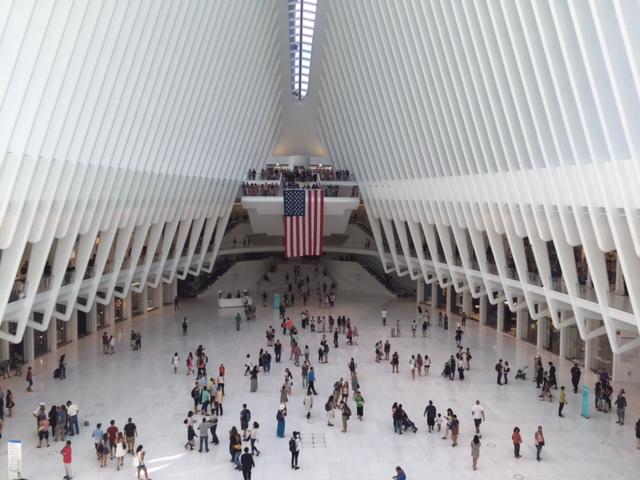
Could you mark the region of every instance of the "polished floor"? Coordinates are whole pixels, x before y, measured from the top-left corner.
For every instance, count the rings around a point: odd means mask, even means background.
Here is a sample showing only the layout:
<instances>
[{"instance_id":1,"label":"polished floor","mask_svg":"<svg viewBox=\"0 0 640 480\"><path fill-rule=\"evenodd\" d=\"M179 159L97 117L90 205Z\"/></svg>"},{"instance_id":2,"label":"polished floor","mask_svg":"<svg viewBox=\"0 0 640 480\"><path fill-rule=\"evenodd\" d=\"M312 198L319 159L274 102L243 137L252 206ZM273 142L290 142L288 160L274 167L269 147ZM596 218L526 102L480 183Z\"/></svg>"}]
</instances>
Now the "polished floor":
<instances>
[{"instance_id":1,"label":"polished floor","mask_svg":"<svg viewBox=\"0 0 640 480\"><path fill-rule=\"evenodd\" d=\"M102 356L99 338L92 335L64 348L69 363L66 381L54 381L51 375L57 356L46 356L35 361L35 393L25 393L22 379L3 381L2 388L13 388L17 405L13 418L6 419L0 457L0 472L6 472L6 438L24 441L24 478L39 480L62 478L63 470L57 442L48 449L37 449L32 413L39 401L61 403L69 399L80 405L80 418L91 423L74 442L74 479L101 479L136 478L129 456L124 471L117 472L114 461L102 470L95 459L91 434L93 424L114 419L121 428L129 415L138 426L139 442L145 445L152 479L242 479L229 460L226 431L238 424L241 404L246 402L261 427L259 447L263 453L256 460L253 479L390 479L397 464L403 466L409 479L554 479L635 479L640 465L640 450L636 450L633 426L638 417L640 396L636 388L630 393L627 426L616 426L613 414L598 413L586 420L579 415L579 397L570 393L565 419L557 416L557 403L539 402L533 382L510 380L509 386L496 386L493 366L497 358L507 359L514 369L532 363L535 347L469 321L463 343L473 352L472 368L465 381L448 381L439 375L443 363L454 350L453 332L434 327L428 338L410 338L409 324L414 314L414 302L341 292L339 288L335 314L347 314L357 325L360 333L359 346L331 348L329 363L316 366L318 391L311 421L303 419L302 394L299 372L284 354L282 364L274 364L270 375L260 375L258 392L250 394L248 378L243 376L245 354L255 355L265 344L264 330L275 321L273 309L259 307L257 321L243 324L240 332L235 331L232 311L219 312L214 293L181 303L178 313L168 306L114 327L118 340L115 356ZM225 411L217 430L222 442L209 453L186 452L184 418L191 405L189 393L194 378L171 373L170 359L176 350L183 359L201 343L206 346L212 368L223 362L227 367ZM354 356L365 401L365 421L350 420L348 434L326 425L323 405L336 378L348 376L347 362ZM290 400L285 433L301 430L303 439L299 472L289 468L288 440L275 437L275 416L285 366L294 370L294 392ZM422 412L430 398L443 413L450 406L462 422L458 448L436 434L427 434ZM374 363L373 343L389 337L389 327L380 326L381 301L389 311L389 321L402 320L402 338L391 339L392 350L400 353L400 374L392 374L390 365ZM473 434L471 407L478 398L486 412L478 471L472 471L469 443ZM393 401L402 402L420 430L415 434L394 435L390 415ZM428 353L434 362L429 376L412 381L406 367L410 353ZM542 462L536 462L532 436L538 424L544 427L546 439ZM521 428L524 442L521 460L513 458L510 436L515 425ZM128 334L131 327L143 332L143 350L135 353L128 348ZM302 330L301 343L316 351L321 335ZM289 264L272 277L272 290L277 289ZM561 362L559 382L568 384L568 363ZM190 319L189 335L182 337L181 320L186 314ZM290 310L297 322L300 305ZM366 293L366 283L356 287ZM592 384L592 374L584 379Z\"/></svg>"}]
</instances>

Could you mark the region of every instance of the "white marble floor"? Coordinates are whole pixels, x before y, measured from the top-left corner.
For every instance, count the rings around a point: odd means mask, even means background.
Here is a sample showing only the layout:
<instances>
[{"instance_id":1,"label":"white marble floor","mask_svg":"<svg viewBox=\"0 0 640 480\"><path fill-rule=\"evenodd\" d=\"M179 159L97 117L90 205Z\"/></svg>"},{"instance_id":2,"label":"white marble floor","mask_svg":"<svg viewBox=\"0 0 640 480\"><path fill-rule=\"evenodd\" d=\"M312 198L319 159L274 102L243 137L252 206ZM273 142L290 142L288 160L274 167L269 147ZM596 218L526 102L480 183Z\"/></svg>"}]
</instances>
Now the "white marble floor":
<instances>
[{"instance_id":1,"label":"white marble floor","mask_svg":"<svg viewBox=\"0 0 640 480\"><path fill-rule=\"evenodd\" d=\"M92 428L97 421L105 424L113 418L121 428L129 415L134 419L147 453L153 479L242 478L229 461L226 431L238 424L241 404L246 402L261 426L260 455L256 460L253 479L390 479L397 464L403 466L410 480L479 478L486 479L635 479L640 465L640 451L636 450L633 426L639 413L640 394L636 388L629 396L628 425L616 426L613 414L598 413L588 420L579 416L579 397L570 393L565 419L557 418L557 403L540 402L532 382L511 380L508 386L496 386L493 367L497 357L509 360L514 369L531 363L534 347L469 321L464 342L473 352L472 368L464 382L443 380L438 371L454 349L453 332L434 327L429 339L407 337L414 310L414 301L386 301L390 321L401 318L404 337L391 340L393 349L400 353L400 374L392 374L390 366L373 362L373 343L389 335L389 327L382 328L379 317L380 299L366 295L366 285L361 285L362 295L339 292L334 314L348 314L360 330L359 346L331 349L330 363L316 366L318 395L311 422L304 420L299 370L294 370L294 392L290 400L286 431L300 430L305 441L300 457L301 471L289 469L288 440L275 437L275 417L284 367L294 367L285 354L283 364L273 364L272 373L260 376L258 393L249 393L249 381L242 375L245 353L255 355L265 345L264 330L275 321L273 309L258 307L258 319L236 332L232 321L235 311L218 312L214 294L183 302L178 313L169 306L117 326L117 354L103 357L99 339L93 335L65 348L69 365L65 382L54 381L51 374L58 356L48 355L35 361L35 393L25 393L23 380L12 379L1 384L15 392L17 406L12 419L6 419L0 454L0 478L6 478L6 439L21 439L24 443L24 476L28 479L45 480L63 477L59 442L47 449L37 449L32 412L40 401L60 403L69 399L79 404L81 420L91 423L74 442L75 479L111 479L136 477L128 456L125 471L117 472L112 461L106 470L99 468L93 453ZM221 444L205 454L184 451L185 429L182 421L191 405L189 393L194 378L171 373L170 360L176 350L183 358L200 343L206 345L211 367L224 363L227 368L225 411L218 428ZM357 361L362 392L366 400L364 422L351 419L348 434L325 425L323 405L336 378L348 375L347 362L352 355ZM454 448L437 434L427 434L422 412L430 398L443 413L450 406L461 420L460 446ZM474 430L470 410L476 398L481 401L486 412L478 471L472 471L469 444ZM389 411L394 401L402 402L420 430L416 434L394 435ZM407 371L408 354L428 352L434 362L429 376L412 381ZM536 462L532 436L538 424L543 425L547 439L542 462ZM513 459L510 435L515 425L520 426L524 439L522 459ZM129 351L127 335L131 327L143 332L143 350L138 352ZM302 330L301 342L316 351L321 336ZM190 318L189 336L182 337L180 323L184 314ZM568 384L568 364L561 362L559 382ZM300 306L290 310L297 322ZM274 284L282 279L282 272L272 277ZM320 442L314 447L308 442L312 437Z\"/></svg>"}]
</instances>

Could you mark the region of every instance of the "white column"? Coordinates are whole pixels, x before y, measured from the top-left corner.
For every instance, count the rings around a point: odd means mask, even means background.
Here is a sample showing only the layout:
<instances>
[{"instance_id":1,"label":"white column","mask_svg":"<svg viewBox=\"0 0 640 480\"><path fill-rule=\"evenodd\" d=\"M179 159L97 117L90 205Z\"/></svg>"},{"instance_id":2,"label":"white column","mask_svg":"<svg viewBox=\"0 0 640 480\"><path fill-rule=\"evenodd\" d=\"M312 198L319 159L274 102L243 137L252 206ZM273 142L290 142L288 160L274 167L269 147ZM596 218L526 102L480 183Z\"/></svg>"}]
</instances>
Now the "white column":
<instances>
[{"instance_id":1,"label":"white column","mask_svg":"<svg viewBox=\"0 0 640 480\"><path fill-rule=\"evenodd\" d=\"M560 328L560 335L559 355L562 359L566 358L567 352L567 326ZM569 311L564 310L560 312L560 323L564 322L567 318Z\"/></svg>"},{"instance_id":2,"label":"white column","mask_svg":"<svg viewBox=\"0 0 640 480\"><path fill-rule=\"evenodd\" d=\"M57 351L57 319L52 317L50 321L49 326L47 332L47 338L48 350L51 354Z\"/></svg>"},{"instance_id":3,"label":"white column","mask_svg":"<svg viewBox=\"0 0 640 480\"><path fill-rule=\"evenodd\" d=\"M479 312L479 322L482 326L487 324L488 310L487 308L488 300L487 296L484 295L480 297Z\"/></svg>"},{"instance_id":4,"label":"white column","mask_svg":"<svg viewBox=\"0 0 640 480\"><path fill-rule=\"evenodd\" d=\"M425 285L423 280L419 278L416 282L416 304L421 304L424 300L424 287Z\"/></svg>"},{"instance_id":5,"label":"white column","mask_svg":"<svg viewBox=\"0 0 640 480\"><path fill-rule=\"evenodd\" d=\"M6 340L0 340L0 361L3 361L9 359L9 351L10 353L9 342Z\"/></svg>"},{"instance_id":6,"label":"white column","mask_svg":"<svg viewBox=\"0 0 640 480\"><path fill-rule=\"evenodd\" d=\"M431 300L431 318L433 319L437 317L438 313L437 306L437 302L438 292L439 286L434 282L431 286L432 291Z\"/></svg>"},{"instance_id":7,"label":"white column","mask_svg":"<svg viewBox=\"0 0 640 480\"><path fill-rule=\"evenodd\" d=\"M95 333L97 330L97 305L94 301L94 303L91 309L87 314L87 329L88 333Z\"/></svg>"},{"instance_id":8,"label":"white column","mask_svg":"<svg viewBox=\"0 0 640 480\"><path fill-rule=\"evenodd\" d=\"M104 326L105 328L109 328L113 326L115 322L114 317L114 303L115 299L113 297L110 302L106 305L104 307L104 319L105 317Z\"/></svg>"},{"instance_id":9,"label":"white column","mask_svg":"<svg viewBox=\"0 0 640 480\"><path fill-rule=\"evenodd\" d=\"M468 316L472 314L472 298L471 294L468 290L463 292L463 312Z\"/></svg>"},{"instance_id":10,"label":"white column","mask_svg":"<svg viewBox=\"0 0 640 480\"><path fill-rule=\"evenodd\" d=\"M615 293L619 295L624 295L624 277L621 266L616 253L616 264L615 287Z\"/></svg>"},{"instance_id":11,"label":"white column","mask_svg":"<svg viewBox=\"0 0 640 480\"><path fill-rule=\"evenodd\" d=\"M526 335L527 323L527 318L526 316L528 312L524 308L519 308L516 312L516 337L520 339L524 339ZM521 304L523 297L517 297L517 304Z\"/></svg>"},{"instance_id":12,"label":"white column","mask_svg":"<svg viewBox=\"0 0 640 480\"><path fill-rule=\"evenodd\" d=\"M547 337L548 339L548 321L546 317L542 317L537 320L537 349L540 350L547 348L548 344Z\"/></svg>"},{"instance_id":13,"label":"white column","mask_svg":"<svg viewBox=\"0 0 640 480\"><path fill-rule=\"evenodd\" d=\"M151 292L151 306L154 308L158 308L162 307L163 303L163 286L159 285L157 288L147 287Z\"/></svg>"},{"instance_id":14,"label":"white column","mask_svg":"<svg viewBox=\"0 0 640 480\"><path fill-rule=\"evenodd\" d=\"M33 361L35 357L34 348L34 330L30 327L26 327L23 337L23 355L25 362L29 362Z\"/></svg>"},{"instance_id":15,"label":"white column","mask_svg":"<svg viewBox=\"0 0 640 480\"><path fill-rule=\"evenodd\" d=\"M67 331L67 336L66 340L72 342L78 341L78 314L77 309L74 309L68 322Z\"/></svg>"},{"instance_id":16,"label":"white column","mask_svg":"<svg viewBox=\"0 0 640 480\"><path fill-rule=\"evenodd\" d=\"M130 320L132 317L132 293L131 292L123 299L122 306L122 316L123 320ZM146 287L139 296L139 300L146 295Z\"/></svg>"},{"instance_id":17,"label":"white column","mask_svg":"<svg viewBox=\"0 0 640 480\"><path fill-rule=\"evenodd\" d=\"M447 315L451 315L451 307L452 301L453 289L450 284L447 288L447 290L446 311Z\"/></svg>"},{"instance_id":18,"label":"white column","mask_svg":"<svg viewBox=\"0 0 640 480\"><path fill-rule=\"evenodd\" d=\"M497 330L500 331L504 331L505 310L505 306L503 302L498 302L497 306Z\"/></svg>"},{"instance_id":19,"label":"white column","mask_svg":"<svg viewBox=\"0 0 640 480\"><path fill-rule=\"evenodd\" d=\"M594 339L590 339L585 341L584 367L588 374L590 369L591 371L593 364L593 357L592 359L593 354L594 344L593 346ZM586 323L588 333L593 329L593 320L587 320Z\"/></svg>"}]
</instances>

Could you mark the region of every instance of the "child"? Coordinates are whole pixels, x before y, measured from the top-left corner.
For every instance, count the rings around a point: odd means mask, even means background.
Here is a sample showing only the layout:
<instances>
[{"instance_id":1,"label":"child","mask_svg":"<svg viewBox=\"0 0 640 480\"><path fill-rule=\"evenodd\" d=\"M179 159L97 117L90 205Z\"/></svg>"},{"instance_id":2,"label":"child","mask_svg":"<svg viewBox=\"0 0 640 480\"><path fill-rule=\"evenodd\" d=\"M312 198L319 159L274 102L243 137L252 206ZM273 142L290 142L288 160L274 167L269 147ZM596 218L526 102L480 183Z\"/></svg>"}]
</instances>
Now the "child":
<instances>
[{"instance_id":1,"label":"child","mask_svg":"<svg viewBox=\"0 0 640 480\"><path fill-rule=\"evenodd\" d=\"M194 451L195 439L197 436L193 427L192 424L188 424L187 429L187 443L185 444L185 448Z\"/></svg>"},{"instance_id":2,"label":"child","mask_svg":"<svg viewBox=\"0 0 640 480\"><path fill-rule=\"evenodd\" d=\"M96 425L96 428L92 434L92 436L94 440L94 444L96 451L96 453L98 460L101 460L101 447L100 443L102 439L103 435L104 431L103 433L101 426L101 422Z\"/></svg>"},{"instance_id":3,"label":"child","mask_svg":"<svg viewBox=\"0 0 640 480\"><path fill-rule=\"evenodd\" d=\"M443 423L443 419L440 413L438 413L436 419L435 418L435 422L437 429L437 431L440 432Z\"/></svg>"},{"instance_id":4,"label":"child","mask_svg":"<svg viewBox=\"0 0 640 480\"><path fill-rule=\"evenodd\" d=\"M107 460L109 457L110 449L109 447L108 434L104 433L102 438L99 444L99 456L101 469L107 467Z\"/></svg>"},{"instance_id":5,"label":"child","mask_svg":"<svg viewBox=\"0 0 640 480\"><path fill-rule=\"evenodd\" d=\"M72 454L71 441L66 441L65 445L60 452L63 458L63 462L65 469L65 475L63 478L66 480L72 479L71 467L72 459Z\"/></svg>"}]
</instances>

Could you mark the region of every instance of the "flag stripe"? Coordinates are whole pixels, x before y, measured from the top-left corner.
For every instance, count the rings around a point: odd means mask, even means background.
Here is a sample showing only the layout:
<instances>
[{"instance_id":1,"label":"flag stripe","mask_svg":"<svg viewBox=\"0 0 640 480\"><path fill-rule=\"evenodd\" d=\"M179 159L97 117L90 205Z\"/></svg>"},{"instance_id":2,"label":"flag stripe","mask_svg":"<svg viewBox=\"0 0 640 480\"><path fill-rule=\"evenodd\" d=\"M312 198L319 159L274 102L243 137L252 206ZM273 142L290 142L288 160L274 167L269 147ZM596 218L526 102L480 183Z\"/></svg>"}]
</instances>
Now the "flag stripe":
<instances>
[{"instance_id":1,"label":"flag stripe","mask_svg":"<svg viewBox=\"0 0 640 480\"><path fill-rule=\"evenodd\" d=\"M310 256L321 255L323 251L324 191L317 189L293 189L284 191L284 236L285 257Z\"/></svg>"}]
</instances>

